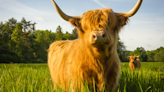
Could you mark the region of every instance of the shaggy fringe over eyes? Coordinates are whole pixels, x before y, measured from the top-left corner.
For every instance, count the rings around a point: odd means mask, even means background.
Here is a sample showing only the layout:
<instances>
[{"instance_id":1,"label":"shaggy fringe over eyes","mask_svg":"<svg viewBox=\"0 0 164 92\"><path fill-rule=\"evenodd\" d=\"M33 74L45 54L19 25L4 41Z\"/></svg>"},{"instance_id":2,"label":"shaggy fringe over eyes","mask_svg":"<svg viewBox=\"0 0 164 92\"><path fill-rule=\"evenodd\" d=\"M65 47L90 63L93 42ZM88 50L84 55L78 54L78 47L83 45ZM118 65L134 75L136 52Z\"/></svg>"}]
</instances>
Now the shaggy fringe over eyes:
<instances>
[{"instance_id":1,"label":"shaggy fringe over eyes","mask_svg":"<svg viewBox=\"0 0 164 92\"><path fill-rule=\"evenodd\" d=\"M95 30L106 29L107 31L108 27L109 27L113 29L113 30L117 32L117 34L118 34L121 28L128 23L128 17L122 14L116 13L113 12L112 9L108 8L104 8L100 10L94 10L86 12L82 15L82 19L81 17L77 18L70 19L69 22L79 30L77 31L81 31L78 33L82 33L83 35L84 31L91 30L89 31Z\"/></svg>"},{"instance_id":2,"label":"shaggy fringe over eyes","mask_svg":"<svg viewBox=\"0 0 164 92\"><path fill-rule=\"evenodd\" d=\"M115 27L117 23L117 19L112 10L113 9L106 8L102 8L104 9L98 10L89 11L83 14L83 17L81 23L82 21L82 26L83 30L88 30L86 29L92 30L99 29L101 28L106 29L107 27L108 26L112 28L113 28Z\"/></svg>"}]
</instances>

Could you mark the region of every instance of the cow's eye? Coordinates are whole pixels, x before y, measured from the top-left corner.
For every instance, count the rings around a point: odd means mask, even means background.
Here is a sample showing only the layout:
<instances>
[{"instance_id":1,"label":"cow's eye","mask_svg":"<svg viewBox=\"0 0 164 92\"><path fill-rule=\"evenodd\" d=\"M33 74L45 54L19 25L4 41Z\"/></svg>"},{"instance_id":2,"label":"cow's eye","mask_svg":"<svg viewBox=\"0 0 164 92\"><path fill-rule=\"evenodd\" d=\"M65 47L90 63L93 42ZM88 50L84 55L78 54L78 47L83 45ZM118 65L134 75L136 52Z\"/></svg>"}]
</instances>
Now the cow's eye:
<instances>
[{"instance_id":1,"label":"cow's eye","mask_svg":"<svg viewBox=\"0 0 164 92\"><path fill-rule=\"evenodd\" d=\"M113 30L116 31L117 29L117 27L114 27Z\"/></svg>"},{"instance_id":2,"label":"cow's eye","mask_svg":"<svg viewBox=\"0 0 164 92\"><path fill-rule=\"evenodd\" d=\"M107 36L104 34L101 36L104 38Z\"/></svg>"},{"instance_id":3,"label":"cow's eye","mask_svg":"<svg viewBox=\"0 0 164 92\"><path fill-rule=\"evenodd\" d=\"M99 28L103 28L103 26L101 25L99 25Z\"/></svg>"}]
</instances>

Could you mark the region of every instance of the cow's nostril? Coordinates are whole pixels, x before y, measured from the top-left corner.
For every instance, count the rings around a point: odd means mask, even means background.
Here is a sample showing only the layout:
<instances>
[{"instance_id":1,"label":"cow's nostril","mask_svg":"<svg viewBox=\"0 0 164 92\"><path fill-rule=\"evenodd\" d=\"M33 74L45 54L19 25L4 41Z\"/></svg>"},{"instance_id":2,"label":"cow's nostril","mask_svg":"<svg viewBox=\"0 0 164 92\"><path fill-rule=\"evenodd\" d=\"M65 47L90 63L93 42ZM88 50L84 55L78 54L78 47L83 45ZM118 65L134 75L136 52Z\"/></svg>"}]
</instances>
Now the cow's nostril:
<instances>
[{"instance_id":1,"label":"cow's nostril","mask_svg":"<svg viewBox=\"0 0 164 92\"><path fill-rule=\"evenodd\" d=\"M101 36L104 38L107 36L104 34Z\"/></svg>"},{"instance_id":2,"label":"cow's nostril","mask_svg":"<svg viewBox=\"0 0 164 92\"><path fill-rule=\"evenodd\" d=\"M96 38L95 34L94 36L93 34L93 38Z\"/></svg>"}]
</instances>

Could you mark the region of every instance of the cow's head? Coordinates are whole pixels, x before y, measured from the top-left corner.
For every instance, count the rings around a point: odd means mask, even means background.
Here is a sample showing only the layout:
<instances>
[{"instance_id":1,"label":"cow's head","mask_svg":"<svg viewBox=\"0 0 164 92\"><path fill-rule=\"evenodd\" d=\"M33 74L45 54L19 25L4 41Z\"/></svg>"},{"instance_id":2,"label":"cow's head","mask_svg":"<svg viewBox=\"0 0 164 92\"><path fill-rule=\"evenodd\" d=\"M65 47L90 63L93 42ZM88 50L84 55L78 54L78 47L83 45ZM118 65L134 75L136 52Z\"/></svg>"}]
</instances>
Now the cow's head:
<instances>
[{"instance_id":1,"label":"cow's head","mask_svg":"<svg viewBox=\"0 0 164 92\"><path fill-rule=\"evenodd\" d=\"M136 62L134 61L139 60L139 56L128 56L129 62Z\"/></svg>"},{"instance_id":2,"label":"cow's head","mask_svg":"<svg viewBox=\"0 0 164 92\"><path fill-rule=\"evenodd\" d=\"M82 15L78 16L69 16L62 12L60 8L58 6L54 1L55 0L51 0L54 6L59 14L64 20L68 21L74 26L78 29L78 31L79 39L83 40L83 41L85 45L86 46L90 47L94 50L92 51L96 51L104 53L108 56L108 52L114 47L115 49L117 45L117 36L119 32L119 31L127 22L128 18L135 14L139 8L142 2L142 0L138 0L137 4L134 7L134 8L127 12L119 13L113 12L112 9L108 8L104 8L100 10L94 10L86 12Z\"/></svg>"}]
</instances>

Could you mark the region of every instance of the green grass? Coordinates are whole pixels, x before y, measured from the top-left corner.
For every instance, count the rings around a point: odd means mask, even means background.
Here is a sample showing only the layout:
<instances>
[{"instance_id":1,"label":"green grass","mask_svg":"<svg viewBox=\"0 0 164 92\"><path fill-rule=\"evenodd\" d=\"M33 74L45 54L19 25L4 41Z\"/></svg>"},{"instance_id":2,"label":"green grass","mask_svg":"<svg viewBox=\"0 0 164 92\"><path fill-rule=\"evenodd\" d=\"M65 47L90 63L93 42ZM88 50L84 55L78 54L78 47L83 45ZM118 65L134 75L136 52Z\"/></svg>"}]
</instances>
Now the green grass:
<instances>
[{"instance_id":1,"label":"green grass","mask_svg":"<svg viewBox=\"0 0 164 92\"><path fill-rule=\"evenodd\" d=\"M0 92L53 92L53 87L52 80L51 80L47 64L0 64ZM130 71L128 64L129 63L121 63L121 73L119 85L118 90L117 88L116 92L160 92L164 91L164 69L162 70L164 67L164 63L160 62L142 62L142 66L140 70L132 71ZM59 87L57 91L58 92L64 92ZM88 87L86 87L85 90L88 90Z\"/></svg>"},{"instance_id":2,"label":"green grass","mask_svg":"<svg viewBox=\"0 0 164 92\"><path fill-rule=\"evenodd\" d=\"M47 65L48 64L1 64L0 67L0 92L53 92L53 88L52 81L50 77L49 71Z\"/></svg>"},{"instance_id":3,"label":"green grass","mask_svg":"<svg viewBox=\"0 0 164 92\"><path fill-rule=\"evenodd\" d=\"M130 71L129 66L128 68L128 63L122 63L121 65L121 69L120 84L118 89L122 91L120 92L160 92L164 91L164 70L161 69L164 68L164 63L160 62L143 62L141 63L142 65L140 70ZM125 84L126 86L124 89ZM122 90L125 89L124 91Z\"/></svg>"}]
</instances>

